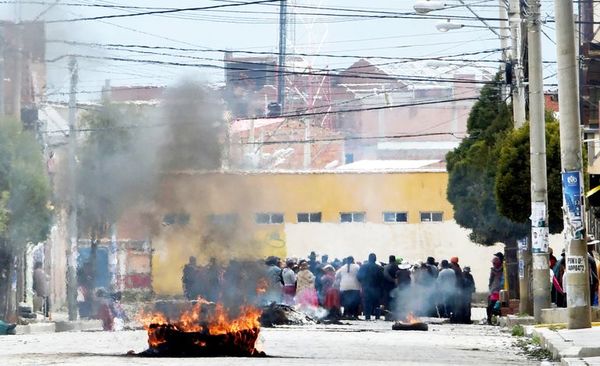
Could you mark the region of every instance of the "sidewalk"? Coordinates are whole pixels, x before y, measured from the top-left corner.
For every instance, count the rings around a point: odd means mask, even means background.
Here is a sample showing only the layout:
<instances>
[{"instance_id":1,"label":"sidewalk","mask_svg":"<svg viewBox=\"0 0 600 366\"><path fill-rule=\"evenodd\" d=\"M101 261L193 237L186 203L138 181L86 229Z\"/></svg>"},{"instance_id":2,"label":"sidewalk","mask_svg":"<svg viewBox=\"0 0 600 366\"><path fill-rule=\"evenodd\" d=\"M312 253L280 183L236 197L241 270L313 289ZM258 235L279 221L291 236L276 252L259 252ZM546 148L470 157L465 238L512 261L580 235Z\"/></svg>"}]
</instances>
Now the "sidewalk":
<instances>
[{"instance_id":1,"label":"sidewalk","mask_svg":"<svg viewBox=\"0 0 600 366\"><path fill-rule=\"evenodd\" d=\"M58 332L77 331L102 331L102 324L100 320L85 320L81 319L74 321L69 321L67 313L52 313L52 320L35 321L25 325L17 325L16 330L16 334L33 334Z\"/></svg>"},{"instance_id":2,"label":"sidewalk","mask_svg":"<svg viewBox=\"0 0 600 366\"><path fill-rule=\"evenodd\" d=\"M554 329L546 327L532 327L532 335L539 337L542 345L552 353L555 359L559 359L562 365L578 366L589 365L596 365L600 366L600 325L587 329L570 330L566 329Z\"/></svg>"}]
</instances>

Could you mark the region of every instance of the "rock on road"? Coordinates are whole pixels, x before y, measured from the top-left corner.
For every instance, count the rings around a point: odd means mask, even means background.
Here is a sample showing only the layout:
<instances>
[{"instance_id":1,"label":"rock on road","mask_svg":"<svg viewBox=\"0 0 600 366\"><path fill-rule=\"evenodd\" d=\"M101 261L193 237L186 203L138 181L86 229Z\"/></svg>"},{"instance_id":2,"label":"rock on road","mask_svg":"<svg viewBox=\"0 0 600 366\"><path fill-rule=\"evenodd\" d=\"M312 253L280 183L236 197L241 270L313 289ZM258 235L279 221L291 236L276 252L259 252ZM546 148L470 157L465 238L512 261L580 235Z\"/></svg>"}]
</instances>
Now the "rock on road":
<instances>
[{"instance_id":1,"label":"rock on road","mask_svg":"<svg viewBox=\"0 0 600 366\"><path fill-rule=\"evenodd\" d=\"M390 322L378 321L366 322L361 321L346 325L324 325L270 329L266 328L261 329L260 346L270 357L264 358L223 358L187 359L143 358L125 356L128 350L141 351L146 347L147 337L145 331L101 332L73 332L10 336L0 337L0 365L98 365L107 366L130 365L279 365L381 365L538 365L539 361L529 360L513 346L514 338L497 327L473 325L430 324L428 332L414 331L410 332L392 331Z\"/></svg>"}]
</instances>

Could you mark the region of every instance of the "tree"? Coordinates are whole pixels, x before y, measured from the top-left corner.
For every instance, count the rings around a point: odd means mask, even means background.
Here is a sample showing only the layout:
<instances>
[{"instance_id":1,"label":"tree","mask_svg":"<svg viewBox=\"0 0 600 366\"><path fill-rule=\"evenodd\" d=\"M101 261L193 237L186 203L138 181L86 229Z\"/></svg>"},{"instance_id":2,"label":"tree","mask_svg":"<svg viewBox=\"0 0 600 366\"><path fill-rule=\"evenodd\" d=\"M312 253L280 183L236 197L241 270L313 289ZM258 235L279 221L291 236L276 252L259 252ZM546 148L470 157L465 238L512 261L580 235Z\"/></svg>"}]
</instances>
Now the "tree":
<instances>
[{"instance_id":1,"label":"tree","mask_svg":"<svg viewBox=\"0 0 600 366\"><path fill-rule=\"evenodd\" d=\"M127 106L110 103L106 101L98 108L90 111L82 117L82 127L89 131L77 154L79 162L77 166L78 214L78 232L81 237L87 236L90 241L91 252L89 263L93 279L95 281L97 253L99 241L107 235L111 226L116 223L123 211L138 194L132 193L137 189L140 195L145 183L145 178L135 173L149 160L139 157L134 143L132 126L137 125L138 115Z\"/></svg>"},{"instance_id":2,"label":"tree","mask_svg":"<svg viewBox=\"0 0 600 366\"><path fill-rule=\"evenodd\" d=\"M497 168L495 196L498 203L499 212L513 222L527 224L531 210L530 162L529 123L509 133L501 144ZM548 200L548 221L550 233L559 233L563 231L561 170L559 124L547 113L546 120L546 145Z\"/></svg>"},{"instance_id":3,"label":"tree","mask_svg":"<svg viewBox=\"0 0 600 366\"><path fill-rule=\"evenodd\" d=\"M514 223L499 213L495 195L496 167L498 160L499 145L506 133L512 129L513 125L508 106L502 100L498 86L495 82L487 85L482 89L480 97L471 110L467 123L469 137L463 140L459 147L447 154L447 167L449 174L449 180L447 196L454 209L454 218L461 227L471 229L470 240L476 243L484 245L491 245L501 242L509 246L516 246L516 240L525 236L529 228L524 224Z\"/></svg>"},{"instance_id":4,"label":"tree","mask_svg":"<svg viewBox=\"0 0 600 366\"><path fill-rule=\"evenodd\" d=\"M27 245L45 240L49 231L51 220L51 211L49 203L51 191L44 161L40 146L33 135L29 132L23 130L20 122L12 119L0 119L0 314L5 316L15 311L14 306L9 300L10 290L10 284L14 275L12 270L15 262L20 260L24 255Z\"/></svg>"}]
</instances>

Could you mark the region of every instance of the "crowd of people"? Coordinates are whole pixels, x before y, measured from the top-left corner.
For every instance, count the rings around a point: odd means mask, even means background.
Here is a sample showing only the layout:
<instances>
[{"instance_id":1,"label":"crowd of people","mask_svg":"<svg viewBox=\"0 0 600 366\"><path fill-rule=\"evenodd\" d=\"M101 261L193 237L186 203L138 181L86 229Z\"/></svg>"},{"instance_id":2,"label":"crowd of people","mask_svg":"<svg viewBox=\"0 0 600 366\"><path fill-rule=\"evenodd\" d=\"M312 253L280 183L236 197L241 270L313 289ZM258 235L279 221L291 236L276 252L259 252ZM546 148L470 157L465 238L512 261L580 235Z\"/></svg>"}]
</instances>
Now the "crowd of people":
<instances>
[{"instance_id":1,"label":"crowd of people","mask_svg":"<svg viewBox=\"0 0 600 366\"><path fill-rule=\"evenodd\" d=\"M242 266L230 263L226 268L218 266L213 258L207 266L199 266L193 256L183 270L183 281L184 293L188 299L204 298L210 301L227 301L227 289L233 287L239 289L235 295L247 298L254 296L251 291L244 291L257 287L250 284L262 282L264 287L254 300L262 304L281 303L296 307L309 313L319 309L326 309L328 317L337 318L356 319L362 315L366 320L383 317L394 319L403 319L410 313L419 316L448 317L454 323L471 323L471 298L475 290L475 284L469 267L460 268L458 256L438 262L432 257L411 264L404 260L391 255L386 263L379 263L375 254L371 253L365 262L357 262L352 256L331 261L325 254L318 261L316 253L312 252L306 259L268 257L258 270L256 262L246 263ZM233 278L236 285L232 285Z\"/></svg>"},{"instance_id":2,"label":"crowd of people","mask_svg":"<svg viewBox=\"0 0 600 366\"><path fill-rule=\"evenodd\" d=\"M388 263L378 263L376 255L371 253L365 262L357 263L352 256L343 259L330 261L327 255L322 255L320 262L313 251L306 259L288 259L284 262L275 257L268 258L266 262L269 286L266 302L279 302L304 308L322 307L328 311L329 316L356 319L362 314L366 320L383 317L403 319L410 313L419 316L431 316L448 317L453 323L471 323L471 298L475 290L475 283L469 267L461 269L458 256L438 263L432 256L412 264L393 255L389 256Z\"/></svg>"},{"instance_id":3,"label":"crowd of people","mask_svg":"<svg viewBox=\"0 0 600 366\"><path fill-rule=\"evenodd\" d=\"M567 307L567 286L566 267L565 250L563 249L559 258L554 256L552 248L549 248L549 280L548 285L551 290L551 302L558 307ZM502 253L496 253L492 261L492 267L490 271L489 284L489 290L487 312L487 320L490 325L494 316L501 315L501 305L500 292L505 288L504 273L504 257ZM600 256L597 250L597 246L600 242L591 236L587 238L587 258L589 282L589 305L598 307L599 273L599 269L597 264L600 263Z\"/></svg>"}]
</instances>

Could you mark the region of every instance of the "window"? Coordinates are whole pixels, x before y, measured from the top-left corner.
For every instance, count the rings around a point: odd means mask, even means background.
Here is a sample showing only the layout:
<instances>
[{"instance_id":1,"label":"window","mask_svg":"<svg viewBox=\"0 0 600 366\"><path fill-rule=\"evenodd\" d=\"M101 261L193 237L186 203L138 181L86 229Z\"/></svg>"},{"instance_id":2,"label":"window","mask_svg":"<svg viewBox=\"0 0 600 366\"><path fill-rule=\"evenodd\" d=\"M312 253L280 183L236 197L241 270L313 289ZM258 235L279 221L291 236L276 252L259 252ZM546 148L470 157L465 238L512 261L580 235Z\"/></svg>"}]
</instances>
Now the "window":
<instances>
[{"instance_id":1,"label":"window","mask_svg":"<svg viewBox=\"0 0 600 366\"><path fill-rule=\"evenodd\" d=\"M188 224L190 219L190 215L186 213L167 213L163 218L163 225L167 226L176 224L179 225L183 225L181 226Z\"/></svg>"},{"instance_id":2,"label":"window","mask_svg":"<svg viewBox=\"0 0 600 366\"><path fill-rule=\"evenodd\" d=\"M315 222L321 222L322 215L321 211L316 213L298 213L297 215L297 219L298 223Z\"/></svg>"},{"instance_id":3,"label":"window","mask_svg":"<svg viewBox=\"0 0 600 366\"><path fill-rule=\"evenodd\" d=\"M406 223L408 221L407 218L407 212L384 212L383 214L384 222L389 223L398 223L402 222Z\"/></svg>"},{"instance_id":4,"label":"window","mask_svg":"<svg viewBox=\"0 0 600 366\"><path fill-rule=\"evenodd\" d=\"M340 213L340 222L344 223L349 222L364 222L365 220L365 213L363 212L347 212L345 213Z\"/></svg>"},{"instance_id":5,"label":"window","mask_svg":"<svg viewBox=\"0 0 600 366\"><path fill-rule=\"evenodd\" d=\"M220 226L235 225L238 223L239 217L237 214L212 214L207 216L207 222L211 224L211 225Z\"/></svg>"},{"instance_id":6,"label":"window","mask_svg":"<svg viewBox=\"0 0 600 366\"><path fill-rule=\"evenodd\" d=\"M255 217L255 222L258 224L280 224L284 223L284 217L283 213L257 213Z\"/></svg>"},{"instance_id":7,"label":"window","mask_svg":"<svg viewBox=\"0 0 600 366\"><path fill-rule=\"evenodd\" d=\"M421 218L421 222L442 222L443 220L443 213L441 212L421 212L420 216Z\"/></svg>"}]
</instances>

